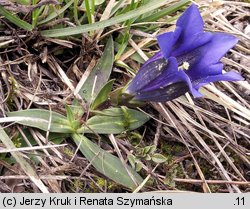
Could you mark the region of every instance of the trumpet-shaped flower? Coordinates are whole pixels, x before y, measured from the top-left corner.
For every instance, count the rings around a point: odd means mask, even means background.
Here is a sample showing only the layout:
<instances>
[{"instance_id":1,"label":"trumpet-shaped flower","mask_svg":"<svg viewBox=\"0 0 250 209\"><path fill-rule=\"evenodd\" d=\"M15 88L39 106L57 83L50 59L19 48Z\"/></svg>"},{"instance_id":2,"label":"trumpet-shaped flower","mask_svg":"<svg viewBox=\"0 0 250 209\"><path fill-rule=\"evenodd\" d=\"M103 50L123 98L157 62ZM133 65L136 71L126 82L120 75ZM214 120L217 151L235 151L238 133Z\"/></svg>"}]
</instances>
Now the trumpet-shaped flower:
<instances>
[{"instance_id":1,"label":"trumpet-shaped flower","mask_svg":"<svg viewBox=\"0 0 250 209\"><path fill-rule=\"evenodd\" d=\"M204 23L196 5L191 5L178 20L177 22L175 31L161 34L156 38L160 47L160 51L143 64L138 73L128 86L125 92L127 94L134 95L134 100L162 102L172 100L188 92L189 92L195 97L199 97L204 96L198 91L200 87L211 82L222 81L237 81L243 79L240 74L232 71L222 74L223 64L219 61L238 41L236 37L225 33L212 33L203 31Z\"/></svg>"}]
</instances>

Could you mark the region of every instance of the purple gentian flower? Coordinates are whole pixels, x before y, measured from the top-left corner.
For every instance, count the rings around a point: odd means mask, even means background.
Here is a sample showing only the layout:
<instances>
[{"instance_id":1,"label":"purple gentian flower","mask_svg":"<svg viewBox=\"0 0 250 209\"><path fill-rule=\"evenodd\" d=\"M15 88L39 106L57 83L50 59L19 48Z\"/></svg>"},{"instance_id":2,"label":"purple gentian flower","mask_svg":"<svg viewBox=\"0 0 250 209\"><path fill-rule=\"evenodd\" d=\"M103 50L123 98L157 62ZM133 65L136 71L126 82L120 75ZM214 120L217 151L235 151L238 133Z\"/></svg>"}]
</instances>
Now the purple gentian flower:
<instances>
[{"instance_id":1,"label":"purple gentian flower","mask_svg":"<svg viewBox=\"0 0 250 209\"><path fill-rule=\"evenodd\" d=\"M240 74L232 71L222 74L223 65L220 60L238 41L238 39L231 35L223 33L212 33L203 31L204 23L197 6L193 4L188 8L178 20L177 22L175 31L162 34L157 37L157 40L160 47L160 51L152 57L143 65L134 79L130 83L124 93L134 96L133 100L162 102L172 100L184 94L189 91L194 97L199 97L204 96L197 90L202 86L214 81L237 81L243 79Z\"/></svg>"}]
</instances>

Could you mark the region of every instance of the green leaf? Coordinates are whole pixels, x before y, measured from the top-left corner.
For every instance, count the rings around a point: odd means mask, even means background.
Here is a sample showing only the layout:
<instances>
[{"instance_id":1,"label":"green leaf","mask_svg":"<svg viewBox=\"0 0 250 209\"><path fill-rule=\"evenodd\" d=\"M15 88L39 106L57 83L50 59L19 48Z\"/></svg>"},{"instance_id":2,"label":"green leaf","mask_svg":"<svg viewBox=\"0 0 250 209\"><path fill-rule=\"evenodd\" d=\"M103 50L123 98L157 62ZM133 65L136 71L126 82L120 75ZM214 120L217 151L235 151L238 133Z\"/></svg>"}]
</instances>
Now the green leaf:
<instances>
[{"instance_id":1,"label":"green leaf","mask_svg":"<svg viewBox=\"0 0 250 209\"><path fill-rule=\"evenodd\" d=\"M175 12L182 7L186 5L191 1L189 0L183 0L181 1L180 1L168 7L154 13L145 17L139 19L134 22L154 22L166 16Z\"/></svg>"},{"instance_id":2,"label":"green leaf","mask_svg":"<svg viewBox=\"0 0 250 209\"><path fill-rule=\"evenodd\" d=\"M112 89L114 81L114 80L115 79L111 80L102 87L102 88L96 97L94 101L91 106L92 111L93 110L97 108L97 107L108 99L108 96Z\"/></svg>"},{"instance_id":3,"label":"green leaf","mask_svg":"<svg viewBox=\"0 0 250 209\"><path fill-rule=\"evenodd\" d=\"M129 162L133 169L135 169L136 161L135 156L131 154L129 156L128 154L128 158L127 156Z\"/></svg>"},{"instance_id":4,"label":"green leaf","mask_svg":"<svg viewBox=\"0 0 250 209\"><path fill-rule=\"evenodd\" d=\"M69 124L72 129L76 131L76 130L80 128L80 123L82 122L78 121L80 120L76 118L74 114L74 108L73 110L70 106L66 105L65 106L67 114L67 119Z\"/></svg>"},{"instance_id":5,"label":"green leaf","mask_svg":"<svg viewBox=\"0 0 250 209\"><path fill-rule=\"evenodd\" d=\"M94 8L95 10L94 5L90 4L93 2L91 1L90 3L90 0L84 0L84 2L83 2L85 6L86 12L88 18L88 22L90 23L94 22L92 20L92 16L94 12L93 13Z\"/></svg>"},{"instance_id":6,"label":"green leaf","mask_svg":"<svg viewBox=\"0 0 250 209\"><path fill-rule=\"evenodd\" d=\"M32 26L35 27L37 22L37 20L39 16L39 9L37 8L33 10L32 13ZM32 0L32 5L33 5L37 4L37 0Z\"/></svg>"},{"instance_id":7,"label":"green leaf","mask_svg":"<svg viewBox=\"0 0 250 209\"><path fill-rule=\"evenodd\" d=\"M129 157L128 158L129 162L134 170L137 172L139 172L143 167L142 161L141 163L136 157L131 154L127 156Z\"/></svg>"},{"instance_id":8,"label":"green leaf","mask_svg":"<svg viewBox=\"0 0 250 209\"><path fill-rule=\"evenodd\" d=\"M103 86L108 80L110 76L112 70L114 58L114 49L112 37L111 36L107 43L103 54L101 58L98 63L91 72L89 76L81 88L79 92L79 93L84 100L89 103L94 99ZM93 91L93 96L92 94L91 96L92 92ZM94 92L93 89L93 87L94 88Z\"/></svg>"},{"instance_id":9,"label":"green leaf","mask_svg":"<svg viewBox=\"0 0 250 209\"><path fill-rule=\"evenodd\" d=\"M95 0L94 3L95 6L97 6L102 4L106 1L104 0ZM84 9L86 9L85 5L84 1L80 7ZM91 7L91 4L90 5Z\"/></svg>"},{"instance_id":10,"label":"green leaf","mask_svg":"<svg viewBox=\"0 0 250 209\"><path fill-rule=\"evenodd\" d=\"M32 31L33 30L33 26L27 22L22 20L7 10L2 6L0 6L0 14L2 15L11 22L19 27L24 29L28 31Z\"/></svg>"},{"instance_id":11,"label":"green leaf","mask_svg":"<svg viewBox=\"0 0 250 209\"><path fill-rule=\"evenodd\" d=\"M150 145L152 146L148 146L144 147L142 153L145 154L151 154L155 152L156 150L156 146L154 145Z\"/></svg>"},{"instance_id":12,"label":"green leaf","mask_svg":"<svg viewBox=\"0 0 250 209\"><path fill-rule=\"evenodd\" d=\"M52 20L61 14L65 11L73 4L74 0L69 1L65 6L64 6L60 9L59 10L55 10L55 11L49 14L49 16L47 16L47 18L38 22L38 25L44 24Z\"/></svg>"},{"instance_id":13,"label":"green leaf","mask_svg":"<svg viewBox=\"0 0 250 209\"><path fill-rule=\"evenodd\" d=\"M70 134L68 133L50 133L48 139L50 141L51 141L56 144L61 144L66 138L70 137ZM46 133L41 133L45 136L46 136Z\"/></svg>"},{"instance_id":14,"label":"green leaf","mask_svg":"<svg viewBox=\"0 0 250 209\"><path fill-rule=\"evenodd\" d=\"M22 133L17 133L18 135L17 134L18 139L20 139L21 146L19 147L27 147L28 145L25 140L24 137L28 140L31 145L37 145L37 142L31 134L29 129L27 128L23 128L22 131L24 135L20 134ZM50 133L48 137L48 140L51 141L56 144L61 144L63 141L64 140L70 136L70 134L68 133ZM46 131L40 131L41 134L45 137L46 137Z\"/></svg>"},{"instance_id":15,"label":"green leaf","mask_svg":"<svg viewBox=\"0 0 250 209\"><path fill-rule=\"evenodd\" d=\"M160 7L166 4L166 0L154 0L152 1L151 1L147 4L140 7L134 10L127 12L124 14L116 16L107 20L97 22L92 24L88 24L80 26L66 28L56 29L47 30L41 31L41 35L48 37L57 37L73 35L79 34L95 30L100 29L123 22L130 19L134 18L151 11Z\"/></svg>"},{"instance_id":16,"label":"green leaf","mask_svg":"<svg viewBox=\"0 0 250 209\"><path fill-rule=\"evenodd\" d=\"M119 49L116 55L115 56L115 60L118 60L121 55L123 54L126 49L128 45L129 37L130 39L129 28L131 27L127 27L125 34L120 37L121 41L121 44L119 44L118 49Z\"/></svg>"},{"instance_id":17,"label":"green leaf","mask_svg":"<svg viewBox=\"0 0 250 209\"><path fill-rule=\"evenodd\" d=\"M116 4L112 9L111 11L111 15L109 16L113 16L122 6L122 4L126 1L124 0L119 0Z\"/></svg>"},{"instance_id":18,"label":"green leaf","mask_svg":"<svg viewBox=\"0 0 250 209\"><path fill-rule=\"evenodd\" d=\"M157 153L156 153L152 155L151 158L155 163L163 163L167 161L167 158L161 154Z\"/></svg>"},{"instance_id":19,"label":"green leaf","mask_svg":"<svg viewBox=\"0 0 250 209\"><path fill-rule=\"evenodd\" d=\"M137 161L135 165L135 169L137 172L141 171L142 167L143 169L143 165L142 162L138 161L138 163Z\"/></svg>"},{"instance_id":20,"label":"green leaf","mask_svg":"<svg viewBox=\"0 0 250 209\"><path fill-rule=\"evenodd\" d=\"M121 133L125 131L129 131L137 128L141 126L150 119L149 118L149 117L143 113L136 110L131 109L127 109L125 110L121 108L110 108L98 113L98 114L90 118L86 123L90 129L90 131L86 126L84 131L87 132L92 133L93 130L97 133L102 134L117 134Z\"/></svg>"},{"instance_id":21,"label":"green leaf","mask_svg":"<svg viewBox=\"0 0 250 209\"><path fill-rule=\"evenodd\" d=\"M69 107L66 103L65 107L67 115L67 118L70 123L73 123L75 120L75 118L72 110L71 107Z\"/></svg>"},{"instance_id":22,"label":"green leaf","mask_svg":"<svg viewBox=\"0 0 250 209\"><path fill-rule=\"evenodd\" d=\"M47 110L39 109L31 109L27 110L24 110L6 113L9 117L9 120L13 119L13 122L15 122L26 126L33 127L46 131L48 131L48 128L50 132L65 133L73 133L74 131L70 125L66 117L60 114L55 112L51 112ZM51 123L50 127L48 127L48 125L50 121Z\"/></svg>"},{"instance_id":23,"label":"green leaf","mask_svg":"<svg viewBox=\"0 0 250 209\"><path fill-rule=\"evenodd\" d=\"M77 145L80 145L79 148L82 153L91 163L98 171L114 181L125 186L129 188L134 189L142 182L142 179L139 174L138 174L130 167L126 165L126 169L120 160L115 156L109 153L102 149L97 145L89 140L89 139L82 135L77 134L73 134L72 136L74 141ZM131 175L133 176L131 179Z\"/></svg>"}]
</instances>

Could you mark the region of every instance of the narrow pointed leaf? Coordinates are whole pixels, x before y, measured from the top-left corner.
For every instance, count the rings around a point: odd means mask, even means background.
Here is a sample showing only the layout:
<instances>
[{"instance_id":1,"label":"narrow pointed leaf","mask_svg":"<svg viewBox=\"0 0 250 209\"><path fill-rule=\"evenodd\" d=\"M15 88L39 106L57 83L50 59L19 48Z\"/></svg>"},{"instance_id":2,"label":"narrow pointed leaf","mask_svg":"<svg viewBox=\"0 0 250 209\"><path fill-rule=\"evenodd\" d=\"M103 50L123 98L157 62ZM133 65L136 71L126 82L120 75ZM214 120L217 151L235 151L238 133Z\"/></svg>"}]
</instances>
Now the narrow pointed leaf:
<instances>
[{"instance_id":1,"label":"narrow pointed leaf","mask_svg":"<svg viewBox=\"0 0 250 209\"><path fill-rule=\"evenodd\" d=\"M108 80L110 76L112 69L114 58L114 47L112 38L110 36L110 38L107 43L103 54L101 58L98 63L91 72L89 76L81 88L79 92L79 93L84 100L89 103L94 99L103 86ZM93 90L93 96L92 94L91 96L92 92Z\"/></svg>"},{"instance_id":2,"label":"narrow pointed leaf","mask_svg":"<svg viewBox=\"0 0 250 209\"><path fill-rule=\"evenodd\" d=\"M51 112L47 110L37 109L31 109L27 110L24 110L12 112L7 113L10 119L20 118L20 120L16 121L12 121L26 126L38 128L45 131L48 131L48 127L50 132L65 133L73 133L74 131L71 127L66 117L60 114L55 112ZM50 121L51 123L50 128L48 125Z\"/></svg>"},{"instance_id":3,"label":"narrow pointed leaf","mask_svg":"<svg viewBox=\"0 0 250 209\"><path fill-rule=\"evenodd\" d=\"M143 113L136 110L126 108L125 110L121 108L111 108L106 110L105 110L90 118L87 122L88 127L92 130L85 128L85 132L90 132L95 131L96 133L103 134L117 134L121 133L125 131L133 130L141 126L150 119L149 118L149 117Z\"/></svg>"},{"instance_id":4,"label":"narrow pointed leaf","mask_svg":"<svg viewBox=\"0 0 250 209\"><path fill-rule=\"evenodd\" d=\"M19 27L24 29L28 31L32 31L33 30L33 26L27 22L22 20L7 10L2 6L0 6L0 14L2 15L11 22Z\"/></svg>"},{"instance_id":5,"label":"narrow pointed leaf","mask_svg":"<svg viewBox=\"0 0 250 209\"><path fill-rule=\"evenodd\" d=\"M82 135L77 134L73 134L72 136L75 143L78 145L80 144L79 148L82 153L91 163L99 172L116 182L127 187L131 189L135 189L142 181L142 179L139 174L135 172L132 168L126 165L127 169L124 166L120 160L120 159L113 155L100 148L99 146L89 140L89 139ZM133 176L131 179L131 175Z\"/></svg>"},{"instance_id":6,"label":"narrow pointed leaf","mask_svg":"<svg viewBox=\"0 0 250 209\"><path fill-rule=\"evenodd\" d=\"M168 7L156 12L145 17L141 18L135 21L138 22L153 22L158 20L163 17L165 17L170 14L172 14L178 10L179 9L186 5L191 1L189 0L182 0L177 2L174 4L170 4L172 5Z\"/></svg>"},{"instance_id":7,"label":"narrow pointed leaf","mask_svg":"<svg viewBox=\"0 0 250 209\"><path fill-rule=\"evenodd\" d=\"M47 30L41 31L41 35L48 37L57 37L66 36L84 33L87 32L103 28L123 22L127 20L132 19L146 13L165 5L167 1L163 0L153 0L155 1L151 1L145 5L142 6L136 9L109 19L91 24L88 24L74 27L57 29Z\"/></svg>"},{"instance_id":8,"label":"narrow pointed leaf","mask_svg":"<svg viewBox=\"0 0 250 209\"><path fill-rule=\"evenodd\" d=\"M105 84L96 97L94 101L91 106L91 110L92 108L93 110L97 108L97 107L108 99L108 96L112 89L112 88L114 81L115 80L110 80L109 82Z\"/></svg>"}]
</instances>

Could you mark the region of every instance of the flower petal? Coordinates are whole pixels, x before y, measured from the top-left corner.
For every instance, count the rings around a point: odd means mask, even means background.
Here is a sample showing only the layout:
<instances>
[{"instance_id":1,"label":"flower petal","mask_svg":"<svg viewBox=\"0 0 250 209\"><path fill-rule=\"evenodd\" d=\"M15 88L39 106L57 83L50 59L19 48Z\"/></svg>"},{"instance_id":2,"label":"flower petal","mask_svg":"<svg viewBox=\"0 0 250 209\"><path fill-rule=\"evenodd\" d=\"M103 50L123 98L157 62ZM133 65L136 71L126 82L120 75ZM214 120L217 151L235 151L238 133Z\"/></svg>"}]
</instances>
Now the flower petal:
<instances>
[{"instance_id":1,"label":"flower petal","mask_svg":"<svg viewBox=\"0 0 250 209\"><path fill-rule=\"evenodd\" d=\"M142 88L141 91L150 91L158 89L163 88L166 86L173 84L173 83L182 81L183 80L178 77L179 70L178 72L178 66L177 61L174 57L170 57L167 61L167 65L165 65L163 70L162 70L161 74Z\"/></svg>"},{"instance_id":2,"label":"flower petal","mask_svg":"<svg viewBox=\"0 0 250 209\"><path fill-rule=\"evenodd\" d=\"M168 59L172 51L173 46L175 45L181 33L181 28L177 27L176 28L174 32L169 32L161 34L157 36L157 40L160 47L162 53L166 60L167 59Z\"/></svg>"},{"instance_id":3,"label":"flower petal","mask_svg":"<svg viewBox=\"0 0 250 209\"><path fill-rule=\"evenodd\" d=\"M205 66L195 65L191 66L191 68L186 72L190 78L192 83L196 83L198 80L208 76L216 75L220 75L222 74L223 64L220 62L209 66Z\"/></svg>"},{"instance_id":4,"label":"flower petal","mask_svg":"<svg viewBox=\"0 0 250 209\"><path fill-rule=\"evenodd\" d=\"M203 45L209 41L212 37L212 33L206 32L203 31L204 23L201 16L197 6L193 4L184 12L182 16L177 20L176 31L163 34L157 37L159 44L164 56L166 59L171 56L175 56L177 57L187 53L194 49Z\"/></svg>"},{"instance_id":5,"label":"flower petal","mask_svg":"<svg viewBox=\"0 0 250 209\"><path fill-rule=\"evenodd\" d=\"M201 53L202 55L200 56L201 60L202 61L200 61L202 65L208 65L217 63L231 48L235 46L238 41L238 39L234 36L224 33L215 33L212 38L210 42L209 42L201 48Z\"/></svg>"},{"instance_id":6,"label":"flower petal","mask_svg":"<svg viewBox=\"0 0 250 209\"><path fill-rule=\"evenodd\" d=\"M160 75L162 71L167 65L167 61L163 58L155 59L153 56L153 61L148 62L148 64L144 64L140 69L135 77L128 86L127 90L126 88L126 93L130 94L134 94L148 84L158 76Z\"/></svg>"},{"instance_id":7,"label":"flower petal","mask_svg":"<svg viewBox=\"0 0 250 209\"><path fill-rule=\"evenodd\" d=\"M195 4L192 4L181 16L178 20L176 24L176 26L181 28L182 30L181 37L180 35L181 42L184 42L189 40L189 38L196 34L203 32L204 23L200 14L199 10Z\"/></svg>"},{"instance_id":8,"label":"flower petal","mask_svg":"<svg viewBox=\"0 0 250 209\"><path fill-rule=\"evenodd\" d=\"M213 34L209 32L202 32L200 33L195 34L197 35L190 36L188 40L184 41L179 41L178 39L178 45L174 47L173 51L171 52L171 56L173 56L177 57L177 60L184 59L186 58L184 57L190 55L188 54L193 54L192 50L194 50L202 46L211 40L213 36Z\"/></svg>"},{"instance_id":9,"label":"flower petal","mask_svg":"<svg viewBox=\"0 0 250 209\"><path fill-rule=\"evenodd\" d=\"M208 76L206 77L198 80L194 82L194 88L198 90L201 87L211 82L222 81L237 81L244 80L244 79L239 73L232 71L228 72L223 74L210 76Z\"/></svg>"},{"instance_id":10,"label":"flower petal","mask_svg":"<svg viewBox=\"0 0 250 209\"><path fill-rule=\"evenodd\" d=\"M185 83L191 93L195 96L201 96L201 94L194 88L193 87L191 82L184 70L179 70L176 58L172 57L171 56L168 60L168 64L164 69L161 74L149 83L142 88L139 93L141 98L144 94L148 94L147 92L157 92L162 92L161 89L165 90L169 88L169 86L171 86L176 83ZM182 92L181 88L178 91ZM174 93L178 96L180 94ZM154 96L153 94L152 97Z\"/></svg>"},{"instance_id":11,"label":"flower petal","mask_svg":"<svg viewBox=\"0 0 250 209\"><path fill-rule=\"evenodd\" d=\"M158 52L147 60L142 66L143 67L145 65L149 64L151 62L155 61L155 60L163 58L163 55L161 51Z\"/></svg>"},{"instance_id":12,"label":"flower petal","mask_svg":"<svg viewBox=\"0 0 250 209\"><path fill-rule=\"evenodd\" d=\"M135 100L144 101L163 102L169 101L174 99L180 96L186 94L184 93L188 92L189 88L186 82L177 82L179 83L174 83L162 89L157 89L152 91L140 92L137 93L134 98Z\"/></svg>"},{"instance_id":13,"label":"flower petal","mask_svg":"<svg viewBox=\"0 0 250 209\"><path fill-rule=\"evenodd\" d=\"M218 63L219 61L227 52L230 49L237 43L238 39L235 37L231 35L223 33L216 33L209 42L193 51L193 54L195 51L195 56L196 61L194 65L187 71L187 73L191 80L196 80L205 76L211 75L211 72L206 69L208 69L213 65Z\"/></svg>"}]
</instances>

